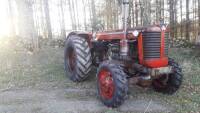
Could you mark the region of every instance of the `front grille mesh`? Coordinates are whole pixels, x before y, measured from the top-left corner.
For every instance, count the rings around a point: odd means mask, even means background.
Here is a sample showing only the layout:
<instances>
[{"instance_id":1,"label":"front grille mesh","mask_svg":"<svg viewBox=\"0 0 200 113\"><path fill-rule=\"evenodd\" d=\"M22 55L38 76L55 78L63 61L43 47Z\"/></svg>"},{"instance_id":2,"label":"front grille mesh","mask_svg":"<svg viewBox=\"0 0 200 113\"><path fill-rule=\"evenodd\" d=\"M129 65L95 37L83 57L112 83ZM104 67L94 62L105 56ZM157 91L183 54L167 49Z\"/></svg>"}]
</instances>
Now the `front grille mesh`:
<instances>
[{"instance_id":1,"label":"front grille mesh","mask_svg":"<svg viewBox=\"0 0 200 113\"><path fill-rule=\"evenodd\" d=\"M160 58L160 52L161 42L160 38L161 34L160 32L144 32L142 33L143 39L143 49L144 59L147 59Z\"/></svg>"},{"instance_id":2,"label":"front grille mesh","mask_svg":"<svg viewBox=\"0 0 200 113\"><path fill-rule=\"evenodd\" d=\"M161 32L144 32L142 33L143 39L143 50L144 58L145 60L150 59L160 58L160 54L161 40ZM169 34L167 33L165 33L165 56L168 56L168 42Z\"/></svg>"},{"instance_id":3,"label":"front grille mesh","mask_svg":"<svg viewBox=\"0 0 200 113\"><path fill-rule=\"evenodd\" d=\"M168 52L169 44L169 33L165 33L165 56L168 56Z\"/></svg>"}]
</instances>

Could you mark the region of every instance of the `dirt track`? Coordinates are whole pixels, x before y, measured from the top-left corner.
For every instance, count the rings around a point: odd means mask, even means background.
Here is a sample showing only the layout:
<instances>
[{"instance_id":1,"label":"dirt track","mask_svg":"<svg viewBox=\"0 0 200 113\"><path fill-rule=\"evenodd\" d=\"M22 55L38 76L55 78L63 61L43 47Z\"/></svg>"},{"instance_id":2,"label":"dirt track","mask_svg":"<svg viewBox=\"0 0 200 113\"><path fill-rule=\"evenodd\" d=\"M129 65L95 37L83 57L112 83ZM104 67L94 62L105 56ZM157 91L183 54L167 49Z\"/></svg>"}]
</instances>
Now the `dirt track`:
<instances>
[{"instance_id":1,"label":"dirt track","mask_svg":"<svg viewBox=\"0 0 200 113\"><path fill-rule=\"evenodd\" d=\"M125 101L125 102L120 108L116 109L110 109L106 107L98 100L97 101L95 90L81 89L50 89L46 90L38 89L9 89L5 90L0 91L0 113L66 113L70 112L77 113L82 112L86 113L101 112L136 112L140 113L149 112L168 112L170 111L169 107L167 107L159 102L154 100L147 100L129 99ZM65 95L75 95L74 99L72 96L68 97ZM78 95L83 97L78 97L76 98L77 94Z\"/></svg>"}]
</instances>

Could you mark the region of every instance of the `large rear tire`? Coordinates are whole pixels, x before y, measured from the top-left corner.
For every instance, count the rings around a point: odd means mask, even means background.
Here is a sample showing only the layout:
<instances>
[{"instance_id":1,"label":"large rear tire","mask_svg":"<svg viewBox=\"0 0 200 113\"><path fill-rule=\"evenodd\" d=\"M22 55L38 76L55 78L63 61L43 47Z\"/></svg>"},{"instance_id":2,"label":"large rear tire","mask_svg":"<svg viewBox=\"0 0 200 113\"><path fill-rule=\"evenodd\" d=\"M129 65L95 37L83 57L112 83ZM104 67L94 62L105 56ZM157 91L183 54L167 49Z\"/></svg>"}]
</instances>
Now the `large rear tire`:
<instances>
[{"instance_id":1,"label":"large rear tire","mask_svg":"<svg viewBox=\"0 0 200 113\"><path fill-rule=\"evenodd\" d=\"M109 107L113 107L114 108L120 106L124 101L128 91L128 85L127 76L124 72L122 68L120 66L110 62L111 61L104 61L104 62L100 64L97 74L97 83L98 95L100 99L103 103L105 105Z\"/></svg>"},{"instance_id":2,"label":"large rear tire","mask_svg":"<svg viewBox=\"0 0 200 113\"><path fill-rule=\"evenodd\" d=\"M153 84L152 84L155 91L160 92L166 94L170 94L170 95L175 93L180 87L182 83L183 76L181 67L177 64L179 63L176 63L173 59L169 58L169 63L167 63L171 66L172 66L173 71L174 72L168 75L164 75L160 78L153 81Z\"/></svg>"},{"instance_id":3,"label":"large rear tire","mask_svg":"<svg viewBox=\"0 0 200 113\"><path fill-rule=\"evenodd\" d=\"M86 39L81 37L77 35L72 35L66 40L65 44L64 57L64 63L66 75L68 75L71 80L75 82L79 82L84 80L88 77L88 73L90 72L92 64L91 54L90 49L88 43Z\"/></svg>"}]
</instances>

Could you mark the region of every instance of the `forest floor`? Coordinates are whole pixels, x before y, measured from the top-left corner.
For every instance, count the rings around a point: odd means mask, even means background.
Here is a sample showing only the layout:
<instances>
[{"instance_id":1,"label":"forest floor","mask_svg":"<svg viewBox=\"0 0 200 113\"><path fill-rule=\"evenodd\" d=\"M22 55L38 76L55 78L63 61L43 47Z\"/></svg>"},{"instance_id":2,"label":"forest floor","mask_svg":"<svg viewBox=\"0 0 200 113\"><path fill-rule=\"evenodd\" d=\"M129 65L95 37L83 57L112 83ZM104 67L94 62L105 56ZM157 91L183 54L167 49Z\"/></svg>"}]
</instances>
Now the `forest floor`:
<instances>
[{"instance_id":1,"label":"forest floor","mask_svg":"<svg viewBox=\"0 0 200 113\"><path fill-rule=\"evenodd\" d=\"M178 61L183 68L184 77L183 84L178 92L171 96L154 92L150 87L145 89L135 86L130 86L129 90L130 92L127 99L123 105L115 109L107 108L97 99L96 92L96 80L95 75L96 69L94 68L90 76L85 82L79 83L74 83L69 80L67 76L65 76L63 65L63 48L42 47L40 51L34 54L25 50L21 47L14 43L10 43L9 41L1 41L0 44L0 88L0 113L69 113L107 113L132 113L130 112L139 113L149 113L147 112L156 113L164 112L166 113L170 112L191 113L200 111L200 63L200 58L196 57L195 56L193 51L189 49L170 49L170 55Z\"/></svg>"}]
</instances>

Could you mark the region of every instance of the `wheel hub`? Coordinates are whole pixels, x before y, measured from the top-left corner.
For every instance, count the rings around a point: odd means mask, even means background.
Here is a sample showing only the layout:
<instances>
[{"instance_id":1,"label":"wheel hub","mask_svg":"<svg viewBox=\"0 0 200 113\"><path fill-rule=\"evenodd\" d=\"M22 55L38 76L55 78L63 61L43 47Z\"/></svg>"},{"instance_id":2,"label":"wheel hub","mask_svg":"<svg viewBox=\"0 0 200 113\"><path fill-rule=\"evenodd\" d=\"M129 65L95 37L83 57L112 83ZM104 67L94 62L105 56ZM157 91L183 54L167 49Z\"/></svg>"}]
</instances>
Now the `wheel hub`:
<instances>
[{"instance_id":1,"label":"wheel hub","mask_svg":"<svg viewBox=\"0 0 200 113\"><path fill-rule=\"evenodd\" d=\"M99 83L100 91L100 95L106 99L111 99L113 97L114 91L114 84L113 79L110 72L107 70L102 70L101 72L100 70L99 77Z\"/></svg>"},{"instance_id":2,"label":"wheel hub","mask_svg":"<svg viewBox=\"0 0 200 113\"><path fill-rule=\"evenodd\" d=\"M167 86L168 76L169 75L162 75L162 77L153 81L153 85L154 84L159 87L161 88L165 88Z\"/></svg>"}]
</instances>

